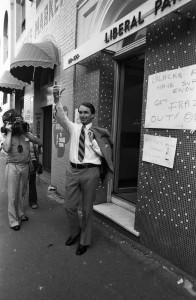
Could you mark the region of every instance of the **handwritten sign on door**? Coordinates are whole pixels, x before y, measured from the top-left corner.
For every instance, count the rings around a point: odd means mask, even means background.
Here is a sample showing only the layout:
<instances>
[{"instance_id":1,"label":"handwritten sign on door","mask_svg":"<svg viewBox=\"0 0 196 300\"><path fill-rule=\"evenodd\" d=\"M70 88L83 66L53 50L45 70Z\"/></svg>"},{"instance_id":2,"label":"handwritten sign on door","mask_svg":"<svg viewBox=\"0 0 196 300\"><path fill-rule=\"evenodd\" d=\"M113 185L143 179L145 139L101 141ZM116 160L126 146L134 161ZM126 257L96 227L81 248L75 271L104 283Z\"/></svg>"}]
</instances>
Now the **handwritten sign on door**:
<instances>
[{"instance_id":1,"label":"handwritten sign on door","mask_svg":"<svg viewBox=\"0 0 196 300\"><path fill-rule=\"evenodd\" d=\"M174 159L176 150L177 138L164 137L160 136L156 136L144 134L144 140L143 155L142 160L151 163L167 167L169 168L173 168L174 163Z\"/></svg>"},{"instance_id":2,"label":"handwritten sign on door","mask_svg":"<svg viewBox=\"0 0 196 300\"><path fill-rule=\"evenodd\" d=\"M145 125L146 128L156 128L179 129L196 129L196 65L192 65L190 66L181 68L163 72L157 73L149 76L148 81L147 104L146 108Z\"/></svg>"}]
</instances>

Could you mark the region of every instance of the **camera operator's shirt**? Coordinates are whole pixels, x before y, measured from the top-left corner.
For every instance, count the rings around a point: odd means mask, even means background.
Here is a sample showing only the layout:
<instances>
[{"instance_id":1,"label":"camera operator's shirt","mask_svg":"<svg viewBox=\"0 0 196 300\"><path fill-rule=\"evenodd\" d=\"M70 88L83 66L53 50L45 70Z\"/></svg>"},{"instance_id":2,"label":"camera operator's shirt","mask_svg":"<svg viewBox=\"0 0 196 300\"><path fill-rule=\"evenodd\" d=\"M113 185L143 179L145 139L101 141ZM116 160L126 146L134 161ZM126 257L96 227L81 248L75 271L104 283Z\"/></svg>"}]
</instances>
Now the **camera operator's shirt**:
<instances>
[{"instance_id":1,"label":"camera operator's shirt","mask_svg":"<svg viewBox=\"0 0 196 300\"><path fill-rule=\"evenodd\" d=\"M21 135L13 135L11 141L11 148L7 153L6 162L9 163L28 163L30 159L30 148L29 139L25 137L27 136ZM20 154L18 151L18 146L21 145L23 149L23 150Z\"/></svg>"}]
</instances>

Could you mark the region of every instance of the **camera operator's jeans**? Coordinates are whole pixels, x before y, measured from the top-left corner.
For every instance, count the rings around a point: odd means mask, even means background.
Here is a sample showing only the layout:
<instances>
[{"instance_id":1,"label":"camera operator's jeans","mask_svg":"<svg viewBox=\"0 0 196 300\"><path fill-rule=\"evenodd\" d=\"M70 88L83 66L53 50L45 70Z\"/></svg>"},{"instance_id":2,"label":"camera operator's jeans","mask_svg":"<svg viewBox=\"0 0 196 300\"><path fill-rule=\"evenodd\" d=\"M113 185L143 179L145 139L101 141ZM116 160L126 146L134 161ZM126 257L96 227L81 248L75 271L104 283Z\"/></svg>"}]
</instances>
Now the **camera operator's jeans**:
<instances>
[{"instance_id":1,"label":"camera operator's jeans","mask_svg":"<svg viewBox=\"0 0 196 300\"><path fill-rule=\"evenodd\" d=\"M25 215L24 211L24 207L23 203L27 188L29 173L29 163L7 163L6 166L5 173L6 179L6 183L8 195L8 216L10 227L12 227L20 225L20 218L24 215Z\"/></svg>"}]
</instances>

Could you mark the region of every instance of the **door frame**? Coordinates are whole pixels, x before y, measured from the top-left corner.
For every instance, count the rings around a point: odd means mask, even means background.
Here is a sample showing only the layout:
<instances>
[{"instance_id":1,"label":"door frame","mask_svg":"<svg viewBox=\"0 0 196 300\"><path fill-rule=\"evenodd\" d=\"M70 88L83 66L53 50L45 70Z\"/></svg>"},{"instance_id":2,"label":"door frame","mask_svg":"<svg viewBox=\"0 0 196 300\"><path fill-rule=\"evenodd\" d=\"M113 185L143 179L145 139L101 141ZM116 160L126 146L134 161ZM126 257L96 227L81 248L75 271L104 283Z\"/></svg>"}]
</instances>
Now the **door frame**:
<instances>
[{"instance_id":1,"label":"door frame","mask_svg":"<svg viewBox=\"0 0 196 300\"><path fill-rule=\"evenodd\" d=\"M120 159L120 139L122 124L122 118L123 102L123 98L124 92L122 87L124 86L125 75L125 71L124 62L122 59L118 64L119 64L119 69L120 73L119 80L119 87L118 106L117 105L118 113L118 117L116 120L116 127L117 125L116 132L116 149L114 157L115 164L114 183L114 193L118 193L118 192L127 190L127 188L118 188L119 176L119 170L120 164L118 163Z\"/></svg>"},{"instance_id":2,"label":"door frame","mask_svg":"<svg viewBox=\"0 0 196 300\"><path fill-rule=\"evenodd\" d=\"M114 143L113 151L114 171L114 176L111 191L116 194L125 192L133 193L137 192L137 187L122 188L118 188L119 172L119 164L117 163L119 159L120 153L119 148L120 150L119 135L120 137L121 127L122 116L123 100L122 102L123 96L123 89L119 88L123 85L124 87L124 80L125 72L123 60L139 52L145 52L146 38L139 39L140 40L129 45L116 52L114 56L115 60L115 64L114 66L115 70L114 93L114 98L112 130L112 136ZM118 125L120 121L120 126ZM120 119L119 117L120 114Z\"/></svg>"}]
</instances>

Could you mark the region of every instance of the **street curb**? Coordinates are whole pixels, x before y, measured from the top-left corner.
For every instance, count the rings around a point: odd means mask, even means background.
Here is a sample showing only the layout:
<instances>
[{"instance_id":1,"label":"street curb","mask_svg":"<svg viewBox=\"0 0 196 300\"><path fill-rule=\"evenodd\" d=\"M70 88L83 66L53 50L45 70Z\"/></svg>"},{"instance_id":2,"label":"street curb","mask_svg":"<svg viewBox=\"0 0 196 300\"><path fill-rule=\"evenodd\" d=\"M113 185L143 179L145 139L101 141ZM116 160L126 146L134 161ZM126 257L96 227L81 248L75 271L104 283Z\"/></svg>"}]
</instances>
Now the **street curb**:
<instances>
[{"instance_id":1,"label":"street curb","mask_svg":"<svg viewBox=\"0 0 196 300\"><path fill-rule=\"evenodd\" d=\"M103 222L103 226L105 224L110 227L110 230L112 230L118 233L122 238L126 240L126 244L127 242L131 247L155 262L159 263L162 267L164 269L171 273L176 277L176 281L181 280L179 279L189 280L192 284L196 291L196 278L193 277L181 269L171 263L166 259L151 251L140 243L140 241L137 241L135 236L129 232L122 228L117 224L111 220L107 219L106 217L101 215L96 212L94 212L94 216Z\"/></svg>"}]
</instances>

